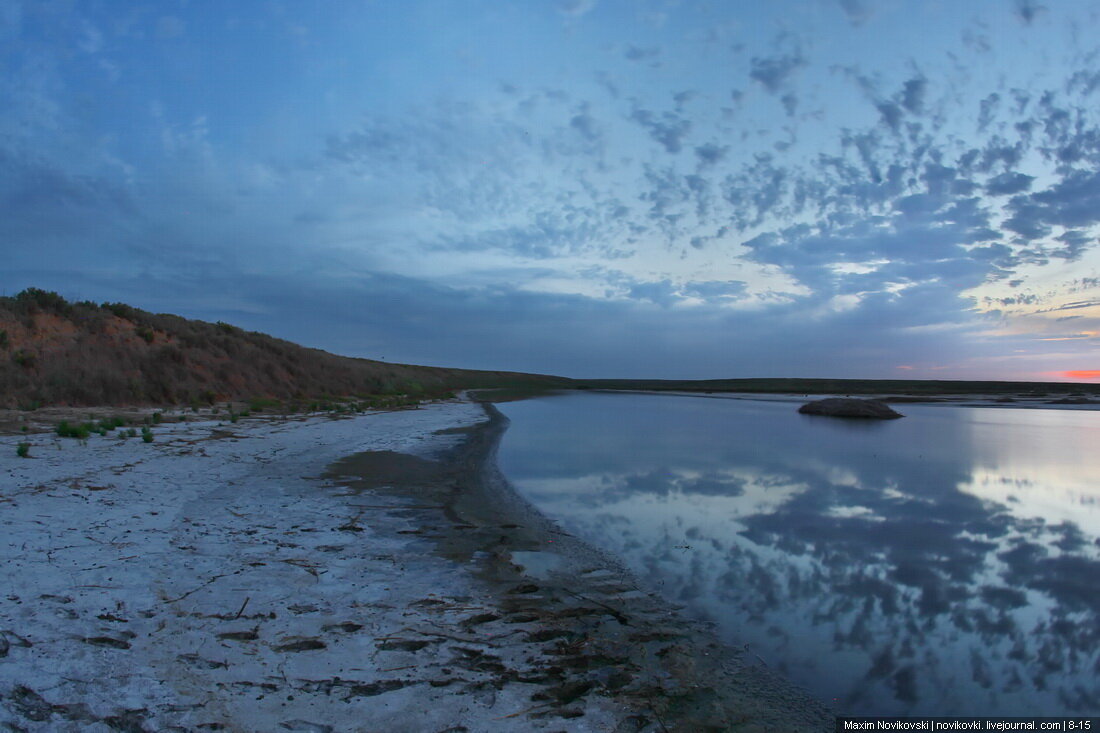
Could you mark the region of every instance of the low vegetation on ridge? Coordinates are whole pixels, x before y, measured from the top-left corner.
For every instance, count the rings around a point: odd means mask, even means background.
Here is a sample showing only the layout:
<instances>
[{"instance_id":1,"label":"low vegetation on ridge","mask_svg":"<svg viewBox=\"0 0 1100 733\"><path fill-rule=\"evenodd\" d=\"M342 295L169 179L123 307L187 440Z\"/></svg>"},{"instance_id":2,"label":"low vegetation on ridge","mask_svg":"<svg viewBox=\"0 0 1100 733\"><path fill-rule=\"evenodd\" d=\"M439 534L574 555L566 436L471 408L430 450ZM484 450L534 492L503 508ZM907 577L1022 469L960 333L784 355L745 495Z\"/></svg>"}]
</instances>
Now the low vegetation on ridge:
<instances>
[{"instance_id":1,"label":"low vegetation on ridge","mask_svg":"<svg viewBox=\"0 0 1100 733\"><path fill-rule=\"evenodd\" d=\"M120 303L70 302L57 293L30 288L12 297L0 297L0 407L29 409L49 405L131 405L154 404L207 405L222 401L245 402L260 410L288 400L334 401L351 395L374 404L443 396L459 388L562 385L570 380L518 373L453 369L398 364L339 356L224 323L210 323L167 314L154 314Z\"/></svg>"},{"instance_id":2,"label":"low vegetation on ridge","mask_svg":"<svg viewBox=\"0 0 1100 733\"><path fill-rule=\"evenodd\" d=\"M558 388L579 389L896 396L892 401L964 394L1006 395L1059 398L1067 402L1100 399L1100 384L933 380L877 380L768 378L693 380L609 379L581 380L516 372L468 370L398 364L331 354L221 322L210 323L168 314L154 314L120 303L69 302L59 294L30 287L13 297L0 297L0 408L33 409L44 406L143 405L178 405L194 408L228 402L240 407L228 417L233 422L251 412L314 410L341 412L402 407L427 399L447 396L459 389L494 390L481 394L490 402L518 399Z\"/></svg>"}]
</instances>

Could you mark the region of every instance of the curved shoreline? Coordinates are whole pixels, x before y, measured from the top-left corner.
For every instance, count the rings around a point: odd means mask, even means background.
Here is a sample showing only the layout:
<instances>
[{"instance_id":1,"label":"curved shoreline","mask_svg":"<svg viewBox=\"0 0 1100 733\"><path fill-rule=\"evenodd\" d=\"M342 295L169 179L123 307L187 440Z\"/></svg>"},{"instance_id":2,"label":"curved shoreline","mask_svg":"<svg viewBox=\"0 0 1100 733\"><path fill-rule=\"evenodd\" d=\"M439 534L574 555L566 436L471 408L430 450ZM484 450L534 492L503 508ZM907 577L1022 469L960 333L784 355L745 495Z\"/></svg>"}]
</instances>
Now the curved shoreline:
<instances>
[{"instance_id":1,"label":"curved shoreline","mask_svg":"<svg viewBox=\"0 0 1100 733\"><path fill-rule=\"evenodd\" d=\"M421 509L413 509L410 518L434 529L434 552L470 569L489 592L503 623L524 624L525 636L512 642L519 657L532 660L528 669L503 669L494 684L533 684L534 715L586 716L599 710L635 731L773 730L792 731L833 730L833 717L817 699L760 665L743 651L723 646L702 624L681 617L657 594L642 590L631 573L614 557L568 534L519 495L498 468L496 454L509 420L491 404L481 403L489 419L465 430L467 439L434 462L378 452L361 453L334 463L327 474L365 490L413 499ZM393 471L402 462L407 470Z\"/></svg>"}]
</instances>

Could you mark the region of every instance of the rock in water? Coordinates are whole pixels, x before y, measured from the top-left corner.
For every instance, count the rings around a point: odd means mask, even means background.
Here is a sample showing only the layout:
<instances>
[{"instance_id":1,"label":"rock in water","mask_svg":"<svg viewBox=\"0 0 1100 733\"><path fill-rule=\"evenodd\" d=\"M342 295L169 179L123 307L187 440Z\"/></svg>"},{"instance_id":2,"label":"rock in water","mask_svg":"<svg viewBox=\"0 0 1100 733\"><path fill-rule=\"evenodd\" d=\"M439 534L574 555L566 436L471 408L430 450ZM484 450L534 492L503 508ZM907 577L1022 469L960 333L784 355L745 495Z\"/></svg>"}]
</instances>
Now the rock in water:
<instances>
[{"instance_id":1,"label":"rock in water","mask_svg":"<svg viewBox=\"0 0 1100 733\"><path fill-rule=\"evenodd\" d=\"M884 402L879 400L847 398L829 398L808 403L799 408L799 412L805 414L839 417L876 419L894 419L903 417L903 415L895 411Z\"/></svg>"}]
</instances>

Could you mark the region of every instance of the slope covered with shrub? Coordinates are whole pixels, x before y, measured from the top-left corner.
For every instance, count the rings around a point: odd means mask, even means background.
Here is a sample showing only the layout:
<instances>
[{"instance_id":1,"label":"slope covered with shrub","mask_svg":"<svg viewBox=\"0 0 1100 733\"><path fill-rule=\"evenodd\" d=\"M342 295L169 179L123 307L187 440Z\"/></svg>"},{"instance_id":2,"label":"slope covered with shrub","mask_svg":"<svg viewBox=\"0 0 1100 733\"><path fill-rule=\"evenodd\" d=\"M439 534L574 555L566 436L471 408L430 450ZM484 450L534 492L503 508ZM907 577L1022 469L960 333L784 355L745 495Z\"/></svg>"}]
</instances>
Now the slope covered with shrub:
<instances>
[{"instance_id":1,"label":"slope covered with shrub","mask_svg":"<svg viewBox=\"0 0 1100 733\"><path fill-rule=\"evenodd\" d=\"M0 406L12 408L48 405L199 404L223 400L288 399L384 395L437 396L457 389L475 387L533 387L566 385L570 380L539 375L404 365L339 356L222 323L209 323L167 314L154 314L119 303L69 302L58 294L33 288L0 300Z\"/></svg>"}]
</instances>

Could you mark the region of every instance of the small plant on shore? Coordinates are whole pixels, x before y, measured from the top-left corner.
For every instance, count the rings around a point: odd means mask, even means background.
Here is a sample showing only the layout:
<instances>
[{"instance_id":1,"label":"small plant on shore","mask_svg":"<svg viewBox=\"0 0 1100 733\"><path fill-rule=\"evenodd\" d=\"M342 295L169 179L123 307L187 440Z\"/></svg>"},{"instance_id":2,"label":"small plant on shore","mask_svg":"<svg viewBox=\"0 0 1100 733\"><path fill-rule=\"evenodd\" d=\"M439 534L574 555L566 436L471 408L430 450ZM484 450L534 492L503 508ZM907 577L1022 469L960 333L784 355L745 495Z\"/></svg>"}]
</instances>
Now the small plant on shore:
<instances>
[{"instance_id":1,"label":"small plant on shore","mask_svg":"<svg viewBox=\"0 0 1100 733\"><path fill-rule=\"evenodd\" d=\"M92 425L88 423L77 425L71 425L66 421L62 421L56 428L56 434L60 437L65 437L86 440L89 436L92 430Z\"/></svg>"},{"instance_id":2,"label":"small plant on shore","mask_svg":"<svg viewBox=\"0 0 1100 733\"><path fill-rule=\"evenodd\" d=\"M30 449L30 443L24 442L20 442L17 446L17 456L21 458L26 458L30 457L29 451Z\"/></svg>"},{"instance_id":3,"label":"small plant on shore","mask_svg":"<svg viewBox=\"0 0 1100 733\"><path fill-rule=\"evenodd\" d=\"M155 412L152 416L152 422L155 424L159 424L163 419L163 413L159 412Z\"/></svg>"},{"instance_id":4,"label":"small plant on shore","mask_svg":"<svg viewBox=\"0 0 1100 733\"><path fill-rule=\"evenodd\" d=\"M233 412L229 412L229 419L231 423L236 423L239 419L239 415Z\"/></svg>"},{"instance_id":5,"label":"small plant on shore","mask_svg":"<svg viewBox=\"0 0 1100 733\"><path fill-rule=\"evenodd\" d=\"M144 443L149 443L153 442L154 438L153 434L150 428L146 426L142 428L142 439Z\"/></svg>"},{"instance_id":6,"label":"small plant on shore","mask_svg":"<svg viewBox=\"0 0 1100 733\"><path fill-rule=\"evenodd\" d=\"M249 402L249 410L256 412L261 412L265 409L275 408L280 406L280 401L272 398L258 397L256 398L252 398Z\"/></svg>"}]
</instances>

